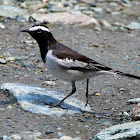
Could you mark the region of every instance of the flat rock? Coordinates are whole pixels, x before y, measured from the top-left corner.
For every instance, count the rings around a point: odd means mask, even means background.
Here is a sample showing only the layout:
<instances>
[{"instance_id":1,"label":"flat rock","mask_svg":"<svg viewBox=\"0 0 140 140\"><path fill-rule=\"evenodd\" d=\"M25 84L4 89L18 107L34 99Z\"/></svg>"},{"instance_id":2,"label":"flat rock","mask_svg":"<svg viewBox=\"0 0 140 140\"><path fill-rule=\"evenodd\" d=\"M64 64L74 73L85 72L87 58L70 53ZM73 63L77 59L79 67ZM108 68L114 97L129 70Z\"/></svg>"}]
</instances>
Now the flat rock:
<instances>
[{"instance_id":1,"label":"flat rock","mask_svg":"<svg viewBox=\"0 0 140 140\"><path fill-rule=\"evenodd\" d=\"M59 13L54 13L42 14L34 13L30 16L37 21L42 22L44 22L45 21L50 23L53 24L56 22L60 22L66 24L77 24L82 26L86 25L84 26L89 25L99 25L98 21L92 17L92 18L86 15L81 13L82 12L78 12L74 14L69 13L65 12L57 12Z\"/></svg>"},{"instance_id":2,"label":"flat rock","mask_svg":"<svg viewBox=\"0 0 140 140\"><path fill-rule=\"evenodd\" d=\"M133 110L132 119L135 120L140 120L140 103L136 105Z\"/></svg>"},{"instance_id":3,"label":"flat rock","mask_svg":"<svg viewBox=\"0 0 140 140\"><path fill-rule=\"evenodd\" d=\"M7 62L5 59L1 58L0 59L0 64L6 64Z\"/></svg>"},{"instance_id":4,"label":"flat rock","mask_svg":"<svg viewBox=\"0 0 140 140\"><path fill-rule=\"evenodd\" d=\"M18 7L11 6L5 5L0 5L0 16L5 17L15 18L19 15L20 16L22 16L27 14L27 10L22 9Z\"/></svg>"},{"instance_id":5,"label":"flat rock","mask_svg":"<svg viewBox=\"0 0 140 140\"><path fill-rule=\"evenodd\" d=\"M116 125L115 125L111 127L105 129L99 133L95 136L94 140L126 140L135 138L133 139L138 140L140 139L140 121L135 121L137 122L132 122Z\"/></svg>"},{"instance_id":6,"label":"flat rock","mask_svg":"<svg viewBox=\"0 0 140 140\"><path fill-rule=\"evenodd\" d=\"M23 133L15 134L14 134L10 136L3 136L3 140L39 140L37 139L42 137L40 132L21 132Z\"/></svg>"},{"instance_id":7,"label":"flat rock","mask_svg":"<svg viewBox=\"0 0 140 140\"><path fill-rule=\"evenodd\" d=\"M130 103L134 103L132 104L140 103L140 98L134 98L136 99L131 99L126 102Z\"/></svg>"},{"instance_id":8,"label":"flat rock","mask_svg":"<svg viewBox=\"0 0 140 140\"><path fill-rule=\"evenodd\" d=\"M50 115L50 116L54 115L58 117L64 114L68 114L71 115L76 113L87 112L91 112L91 110L90 106L86 106L85 108L85 102L80 101L80 100L73 97L74 96L70 97L61 104L62 106L63 107L68 109L63 109L59 107L51 107L48 105L45 104L55 104L57 103L67 95L67 94L59 92L54 90L43 88L42 88L35 86L26 85L18 83L3 83L0 87L0 89L7 90L15 97L20 105L20 107L24 109L33 113L39 114Z\"/></svg>"},{"instance_id":9,"label":"flat rock","mask_svg":"<svg viewBox=\"0 0 140 140\"><path fill-rule=\"evenodd\" d=\"M131 30L133 30L140 29L140 23L136 22L133 22L131 23L125 27Z\"/></svg>"}]
</instances>

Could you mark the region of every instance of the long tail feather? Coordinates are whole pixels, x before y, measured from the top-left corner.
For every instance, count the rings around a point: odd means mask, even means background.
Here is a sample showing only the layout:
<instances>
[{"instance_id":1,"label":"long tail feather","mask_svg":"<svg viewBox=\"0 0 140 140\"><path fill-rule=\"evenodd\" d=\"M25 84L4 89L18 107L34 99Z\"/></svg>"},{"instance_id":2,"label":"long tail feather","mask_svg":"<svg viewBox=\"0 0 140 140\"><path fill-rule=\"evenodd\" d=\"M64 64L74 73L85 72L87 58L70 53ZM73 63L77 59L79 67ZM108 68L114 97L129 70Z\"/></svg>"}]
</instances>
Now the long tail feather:
<instances>
[{"instance_id":1,"label":"long tail feather","mask_svg":"<svg viewBox=\"0 0 140 140\"><path fill-rule=\"evenodd\" d=\"M116 72L118 74L129 77L133 78L138 79L140 80L140 76L138 76L130 74L125 73L118 71L113 71Z\"/></svg>"}]
</instances>

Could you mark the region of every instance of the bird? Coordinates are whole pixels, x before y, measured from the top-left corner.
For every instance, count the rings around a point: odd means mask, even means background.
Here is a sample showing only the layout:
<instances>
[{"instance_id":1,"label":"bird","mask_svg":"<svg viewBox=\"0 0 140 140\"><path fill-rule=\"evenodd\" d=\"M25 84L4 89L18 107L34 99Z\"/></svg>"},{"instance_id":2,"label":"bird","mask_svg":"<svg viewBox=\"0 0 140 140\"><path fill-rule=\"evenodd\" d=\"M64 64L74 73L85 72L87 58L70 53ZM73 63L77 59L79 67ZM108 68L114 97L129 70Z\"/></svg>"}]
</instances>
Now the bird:
<instances>
[{"instance_id":1,"label":"bird","mask_svg":"<svg viewBox=\"0 0 140 140\"><path fill-rule=\"evenodd\" d=\"M37 42L40 49L40 51L41 57L48 71L49 72L58 79L60 79L67 82L70 82L72 86L72 91L64 98L57 103L52 105L54 107L62 107L61 103L65 101L65 100L76 92L76 87L75 83L82 80L86 79L86 103L85 105L86 107L89 101L89 92L88 94L89 86L89 79L100 75L120 75L133 78L140 80L140 77L135 75L130 74L115 70L109 67L99 63L95 61L90 58L83 55L60 43L60 42L55 39L50 30L46 25L42 24L36 24L27 29L21 30L21 32L26 32L30 34Z\"/></svg>"}]
</instances>

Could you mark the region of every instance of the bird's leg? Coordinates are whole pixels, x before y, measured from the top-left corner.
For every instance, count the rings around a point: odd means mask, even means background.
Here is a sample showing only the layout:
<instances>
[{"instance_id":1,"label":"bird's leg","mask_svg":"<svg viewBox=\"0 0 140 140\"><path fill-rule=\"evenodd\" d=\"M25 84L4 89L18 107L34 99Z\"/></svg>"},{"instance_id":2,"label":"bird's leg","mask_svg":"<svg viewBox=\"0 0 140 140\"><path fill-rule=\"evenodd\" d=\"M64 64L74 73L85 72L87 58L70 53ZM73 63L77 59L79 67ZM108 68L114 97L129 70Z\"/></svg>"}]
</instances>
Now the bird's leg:
<instances>
[{"instance_id":1,"label":"bird's leg","mask_svg":"<svg viewBox=\"0 0 140 140\"><path fill-rule=\"evenodd\" d=\"M64 100L66 100L69 97L76 92L76 86L75 86L75 81L72 81L72 90L71 93L66 96L65 98L62 99L61 101L56 104L50 106L57 107L58 106L61 107L63 109L65 108L60 105L61 103L64 102ZM65 109L66 109L66 108Z\"/></svg>"},{"instance_id":2,"label":"bird's leg","mask_svg":"<svg viewBox=\"0 0 140 140\"><path fill-rule=\"evenodd\" d=\"M89 85L89 79L87 79L86 92L86 102L85 106L87 106L89 99L88 89Z\"/></svg>"}]
</instances>

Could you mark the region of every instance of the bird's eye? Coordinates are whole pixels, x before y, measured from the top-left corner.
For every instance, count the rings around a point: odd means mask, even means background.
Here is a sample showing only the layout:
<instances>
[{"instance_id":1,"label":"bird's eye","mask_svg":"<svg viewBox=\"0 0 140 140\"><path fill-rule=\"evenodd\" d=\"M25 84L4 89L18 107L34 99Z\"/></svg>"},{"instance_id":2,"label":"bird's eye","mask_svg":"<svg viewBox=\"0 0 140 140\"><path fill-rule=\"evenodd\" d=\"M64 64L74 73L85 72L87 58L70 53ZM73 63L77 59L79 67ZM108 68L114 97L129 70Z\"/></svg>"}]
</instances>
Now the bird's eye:
<instances>
[{"instance_id":1,"label":"bird's eye","mask_svg":"<svg viewBox=\"0 0 140 140\"><path fill-rule=\"evenodd\" d=\"M37 33L41 33L43 31L39 29L38 28Z\"/></svg>"}]
</instances>

